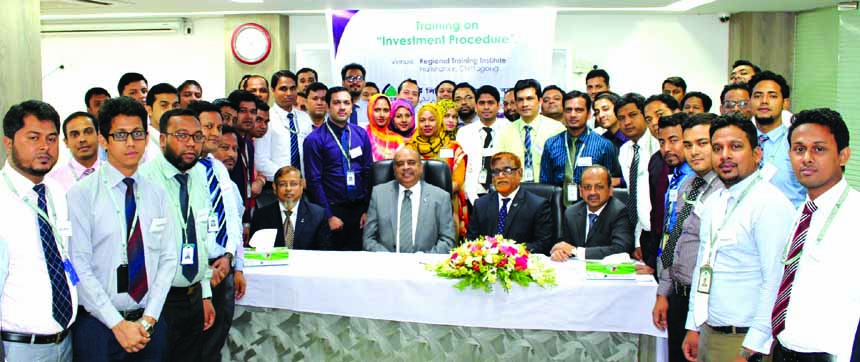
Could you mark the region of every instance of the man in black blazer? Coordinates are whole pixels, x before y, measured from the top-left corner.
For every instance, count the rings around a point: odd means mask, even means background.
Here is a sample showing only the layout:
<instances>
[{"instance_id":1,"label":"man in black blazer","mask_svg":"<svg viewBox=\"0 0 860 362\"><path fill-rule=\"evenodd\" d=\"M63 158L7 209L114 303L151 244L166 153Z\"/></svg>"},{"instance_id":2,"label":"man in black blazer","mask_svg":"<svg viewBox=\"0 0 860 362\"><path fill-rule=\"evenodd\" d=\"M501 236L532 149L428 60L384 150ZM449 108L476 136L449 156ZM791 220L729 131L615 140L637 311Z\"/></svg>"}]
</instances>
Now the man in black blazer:
<instances>
[{"instance_id":1,"label":"man in black blazer","mask_svg":"<svg viewBox=\"0 0 860 362\"><path fill-rule=\"evenodd\" d=\"M514 154L507 152L499 152L492 157L490 162L495 190L479 198L476 203L471 217L467 234L467 239L472 240L480 236L494 236L500 234L505 238L521 243L525 243L528 249L533 253L547 254L552 241L552 222L550 216L550 204L548 200L533 194L519 187L523 172L519 158Z\"/></svg>"},{"instance_id":2,"label":"man in black blazer","mask_svg":"<svg viewBox=\"0 0 860 362\"><path fill-rule=\"evenodd\" d=\"M274 176L273 189L279 201L266 206L258 210L253 216L250 231L251 235L262 229L278 229L275 243L276 247L288 246L292 249L319 250L330 250L330 229L323 208L302 198L302 194L305 182L299 170L291 166L285 166L278 170ZM293 235L292 240L288 240L288 235L284 232L292 227ZM289 227L285 221L288 214L290 218Z\"/></svg>"},{"instance_id":3,"label":"man in black blazer","mask_svg":"<svg viewBox=\"0 0 860 362\"><path fill-rule=\"evenodd\" d=\"M634 231L626 212L626 207L623 203L612 197L611 177L608 170L604 166L597 165L587 167L582 174L579 189L584 201L573 205L565 211L564 220L564 234L561 241L554 245L551 251L551 258L556 261L564 261L574 256L583 259L601 259L609 255L632 252L634 248Z\"/></svg>"}]
</instances>

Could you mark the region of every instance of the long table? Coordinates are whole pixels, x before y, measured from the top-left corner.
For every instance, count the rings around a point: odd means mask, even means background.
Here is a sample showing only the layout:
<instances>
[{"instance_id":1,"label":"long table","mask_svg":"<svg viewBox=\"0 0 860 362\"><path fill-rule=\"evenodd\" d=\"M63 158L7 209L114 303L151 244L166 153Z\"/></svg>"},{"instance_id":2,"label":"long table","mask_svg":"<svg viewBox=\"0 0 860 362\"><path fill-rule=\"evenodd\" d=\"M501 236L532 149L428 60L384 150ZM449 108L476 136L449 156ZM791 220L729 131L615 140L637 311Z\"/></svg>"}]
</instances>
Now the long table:
<instances>
[{"instance_id":1,"label":"long table","mask_svg":"<svg viewBox=\"0 0 860 362\"><path fill-rule=\"evenodd\" d=\"M665 338L665 332L657 330L651 322L651 310L657 285L650 276L633 280L586 280L584 262L574 260L563 263L544 261L556 270L558 286L542 288L534 284L528 287L515 286L508 294L498 287L489 293L479 290L460 291L452 287L457 281L437 277L424 266L442 259L445 255L314 251L292 250L287 266L246 267L247 293L238 303L233 328L225 348L225 360L259 361L301 359L352 360L369 358L399 360L419 358L458 360L490 357L503 360L546 357L577 360L628 361L636 358L640 335Z\"/></svg>"}]
</instances>

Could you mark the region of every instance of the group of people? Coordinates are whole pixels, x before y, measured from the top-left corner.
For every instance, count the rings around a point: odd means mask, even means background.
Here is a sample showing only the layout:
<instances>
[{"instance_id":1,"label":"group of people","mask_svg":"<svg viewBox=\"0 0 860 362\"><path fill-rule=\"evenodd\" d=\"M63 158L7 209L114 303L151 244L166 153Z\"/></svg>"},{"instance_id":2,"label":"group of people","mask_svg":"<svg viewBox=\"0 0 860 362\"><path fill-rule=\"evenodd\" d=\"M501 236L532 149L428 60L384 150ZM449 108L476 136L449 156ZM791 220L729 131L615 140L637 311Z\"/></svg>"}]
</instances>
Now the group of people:
<instances>
[{"instance_id":1,"label":"group of people","mask_svg":"<svg viewBox=\"0 0 860 362\"><path fill-rule=\"evenodd\" d=\"M668 77L654 96L612 93L608 71L596 68L587 74L584 93L524 78L506 90L444 80L435 87L436 102L419 104L420 88L416 80L404 79L393 99L381 94L359 63L343 66L340 86L325 86L313 69L245 76L227 97L207 102L198 81L150 86L143 75L129 72L119 79L116 98L103 88L91 88L85 95L86 112L75 112L63 120L49 104L32 99L10 107L3 120L7 158L0 190L5 216L0 221L0 327L8 360L131 360L218 361L231 325L235 301L245 296L244 247L258 230L277 229L274 246L319 250L446 253L459 242L499 234L557 262L627 254L640 261L636 272L654 275L659 283L652 316L656 327L668 330L670 361L758 360L768 354L776 361L850 360L860 312L860 291L835 285L834 272L849 275L850 258L860 250L848 239L850 219L860 200L842 175L850 155L848 128L838 112L821 108L790 114L790 87L782 76L738 60L720 96L719 115L710 112L712 100L702 92L689 91L681 77ZM390 165L393 180L378 180L373 165ZM449 174L451 183L429 182L426 172ZM67 163L57 164L61 139L72 156ZM560 198L545 197L540 188L548 188Z\"/></svg>"}]
</instances>

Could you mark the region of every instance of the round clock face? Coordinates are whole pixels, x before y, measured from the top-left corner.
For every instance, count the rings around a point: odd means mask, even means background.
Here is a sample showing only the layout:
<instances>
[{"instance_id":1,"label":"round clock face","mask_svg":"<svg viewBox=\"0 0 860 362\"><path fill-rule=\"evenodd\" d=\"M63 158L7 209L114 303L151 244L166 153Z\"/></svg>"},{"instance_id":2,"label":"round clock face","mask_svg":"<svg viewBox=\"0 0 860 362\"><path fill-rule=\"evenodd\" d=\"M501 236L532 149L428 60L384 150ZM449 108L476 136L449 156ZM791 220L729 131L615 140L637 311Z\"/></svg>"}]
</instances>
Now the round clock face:
<instances>
[{"instance_id":1,"label":"round clock face","mask_svg":"<svg viewBox=\"0 0 860 362\"><path fill-rule=\"evenodd\" d=\"M271 38L267 30L258 24L252 23L249 23L238 26L232 35L232 51L237 60L246 64L257 64L266 59L271 50Z\"/></svg>"}]
</instances>

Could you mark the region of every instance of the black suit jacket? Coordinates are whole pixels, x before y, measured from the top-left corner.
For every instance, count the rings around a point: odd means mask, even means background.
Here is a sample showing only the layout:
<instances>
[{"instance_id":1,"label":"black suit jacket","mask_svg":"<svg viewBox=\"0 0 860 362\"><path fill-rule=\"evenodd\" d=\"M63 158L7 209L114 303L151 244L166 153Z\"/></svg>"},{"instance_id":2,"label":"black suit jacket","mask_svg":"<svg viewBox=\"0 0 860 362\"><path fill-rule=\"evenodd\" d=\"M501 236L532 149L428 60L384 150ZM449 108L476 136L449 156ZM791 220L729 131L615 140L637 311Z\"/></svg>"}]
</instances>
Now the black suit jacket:
<instances>
[{"instance_id":1,"label":"black suit jacket","mask_svg":"<svg viewBox=\"0 0 860 362\"><path fill-rule=\"evenodd\" d=\"M528 249L533 253L548 254L552 242L553 228L550 216L550 205L549 200L540 197L520 188L516 196L511 202L507 216L503 234L505 238L521 243L525 243ZM467 235L467 239L472 240L480 236L493 236L497 235L499 212L500 206L498 192L494 191L479 198L476 203L470 219Z\"/></svg>"},{"instance_id":2,"label":"black suit jacket","mask_svg":"<svg viewBox=\"0 0 860 362\"><path fill-rule=\"evenodd\" d=\"M665 162L660 151L656 151L651 157L648 163L650 200L651 205L650 222L651 226L650 233L645 237L640 238L640 244L642 248L642 257L647 265L656 270L656 263L658 251L662 240L664 231L663 228L665 219L665 195L668 189L669 182L668 177L671 173L669 167Z\"/></svg>"},{"instance_id":3,"label":"black suit jacket","mask_svg":"<svg viewBox=\"0 0 860 362\"><path fill-rule=\"evenodd\" d=\"M586 202L579 202L566 209L564 216L564 240L576 247L586 247L586 258L591 259L601 259L609 255L634 252L634 231L627 214L625 204L611 196L595 222L586 239L586 227L588 210Z\"/></svg>"},{"instance_id":4,"label":"black suit jacket","mask_svg":"<svg viewBox=\"0 0 860 362\"><path fill-rule=\"evenodd\" d=\"M293 249L314 250L331 250L330 239L330 229L323 208L304 199L299 204L294 231L294 242ZM257 230L274 228L278 230L275 246L280 247L285 246L284 231L280 208L280 202L275 202L256 211L252 219L250 230L251 237Z\"/></svg>"}]
</instances>

